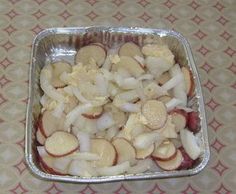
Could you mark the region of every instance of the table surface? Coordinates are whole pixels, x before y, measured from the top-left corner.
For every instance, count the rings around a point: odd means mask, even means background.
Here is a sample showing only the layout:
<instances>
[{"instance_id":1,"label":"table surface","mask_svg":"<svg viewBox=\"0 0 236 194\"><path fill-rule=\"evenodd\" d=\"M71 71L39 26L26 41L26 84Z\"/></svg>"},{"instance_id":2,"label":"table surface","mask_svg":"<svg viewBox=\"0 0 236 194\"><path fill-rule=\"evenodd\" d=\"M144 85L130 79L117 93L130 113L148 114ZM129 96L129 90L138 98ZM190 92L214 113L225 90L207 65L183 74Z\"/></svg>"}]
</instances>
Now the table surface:
<instances>
[{"instance_id":1,"label":"table surface","mask_svg":"<svg viewBox=\"0 0 236 194\"><path fill-rule=\"evenodd\" d=\"M236 40L234 34L236 34L236 0L230 0L111 0L33 0L0 0L0 7L0 189L1 194L13 193L17 194L24 193L39 194L43 193L54 194L65 193L98 194L105 193L134 194L181 193L185 194L194 193L217 194L236 193L236 106ZM195 60L199 70L204 94L207 116L209 140L211 151L211 158L206 168L199 174L191 177L156 180L120 182L105 184L69 184L54 182L48 182L40 180L31 175L24 162L24 135L26 106L28 95L28 73L32 41L35 35L43 29L53 27L88 26L88 25L127 26L134 26L173 29L182 33L190 42Z\"/></svg>"}]
</instances>

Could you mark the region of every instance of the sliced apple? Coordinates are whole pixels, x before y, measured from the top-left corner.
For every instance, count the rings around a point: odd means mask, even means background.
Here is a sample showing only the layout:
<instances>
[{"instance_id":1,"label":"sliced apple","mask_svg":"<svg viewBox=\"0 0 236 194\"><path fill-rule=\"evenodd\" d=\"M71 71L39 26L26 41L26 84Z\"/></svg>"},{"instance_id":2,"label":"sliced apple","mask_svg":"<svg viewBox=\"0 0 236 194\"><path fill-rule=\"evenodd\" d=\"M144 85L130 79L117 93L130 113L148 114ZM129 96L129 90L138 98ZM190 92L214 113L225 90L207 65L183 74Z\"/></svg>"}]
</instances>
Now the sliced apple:
<instances>
[{"instance_id":1,"label":"sliced apple","mask_svg":"<svg viewBox=\"0 0 236 194\"><path fill-rule=\"evenodd\" d=\"M180 167L183 160L183 158L182 154L180 150L177 150L176 156L173 158L169 160L165 161L155 160L157 165L164 170L165 170L169 171L178 169Z\"/></svg>"},{"instance_id":2,"label":"sliced apple","mask_svg":"<svg viewBox=\"0 0 236 194\"><path fill-rule=\"evenodd\" d=\"M39 129L38 129L36 133L36 138L37 142L41 145L45 145L44 144L46 140L46 139L43 135Z\"/></svg>"},{"instance_id":3,"label":"sliced apple","mask_svg":"<svg viewBox=\"0 0 236 194\"><path fill-rule=\"evenodd\" d=\"M135 159L136 155L135 149L129 141L123 138L115 138L114 140L113 138L112 144L114 145L117 152L117 163L121 163L127 161L133 161Z\"/></svg>"},{"instance_id":4,"label":"sliced apple","mask_svg":"<svg viewBox=\"0 0 236 194\"><path fill-rule=\"evenodd\" d=\"M52 78L51 82L54 87L56 88L60 88L66 86L66 83L63 82L60 78L60 77L63 72L69 73L73 70L72 69L71 65L65 62L62 61L60 62L53 63L51 64L52 68Z\"/></svg>"},{"instance_id":5,"label":"sliced apple","mask_svg":"<svg viewBox=\"0 0 236 194\"><path fill-rule=\"evenodd\" d=\"M186 152L190 157L190 158L194 160L198 158L199 157L201 153L201 149L197 142L196 138L193 133L186 129L182 129L181 131L180 129L180 137L182 144L183 147Z\"/></svg>"},{"instance_id":6,"label":"sliced apple","mask_svg":"<svg viewBox=\"0 0 236 194\"><path fill-rule=\"evenodd\" d=\"M49 155L56 157L60 157L68 155L72 153L77 150L79 146L79 142L77 138L78 137L76 137L70 133L65 131L56 131L50 136L46 139L45 144L45 149Z\"/></svg>"},{"instance_id":7,"label":"sliced apple","mask_svg":"<svg viewBox=\"0 0 236 194\"><path fill-rule=\"evenodd\" d=\"M119 54L119 56L126 56L131 57L138 56L143 57L143 55L141 51L140 47L132 42L126 42L128 43L124 43L120 48L118 52Z\"/></svg>"},{"instance_id":8,"label":"sliced apple","mask_svg":"<svg viewBox=\"0 0 236 194\"><path fill-rule=\"evenodd\" d=\"M43 136L46 137L50 136L53 133L58 130L63 130L64 128L65 116L64 112L62 115L59 120L58 118L54 116L52 111L47 110L43 112L39 119L39 126L38 126Z\"/></svg>"},{"instance_id":9,"label":"sliced apple","mask_svg":"<svg viewBox=\"0 0 236 194\"><path fill-rule=\"evenodd\" d=\"M152 154L152 157L156 159L156 160L163 161L167 161L172 159L176 156L177 150L175 146L171 141L167 140L166 140L164 141L163 141L161 145L156 145L154 150Z\"/></svg>"},{"instance_id":10,"label":"sliced apple","mask_svg":"<svg viewBox=\"0 0 236 194\"><path fill-rule=\"evenodd\" d=\"M173 98L171 96L167 95L163 95L157 98L159 99L156 100L163 102L165 104L171 100Z\"/></svg>"},{"instance_id":11,"label":"sliced apple","mask_svg":"<svg viewBox=\"0 0 236 194\"><path fill-rule=\"evenodd\" d=\"M104 47L99 46L101 45L96 45L92 44L94 45L88 45L81 48L80 48L75 57L75 62L76 64L81 63L84 65L88 65L89 64L91 59L93 59L100 68L103 64L105 60L106 56L106 50L104 50Z\"/></svg>"},{"instance_id":12,"label":"sliced apple","mask_svg":"<svg viewBox=\"0 0 236 194\"><path fill-rule=\"evenodd\" d=\"M188 115L187 125L188 129L194 133L195 133L199 132L200 128L200 120L199 116L197 112L191 111L193 112L189 112Z\"/></svg>"},{"instance_id":13,"label":"sliced apple","mask_svg":"<svg viewBox=\"0 0 236 194\"><path fill-rule=\"evenodd\" d=\"M99 107L93 107L85 113L81 114L86 118L91 119L96 119L100 117L102 115L103 111L103 107L101 106L97 106Z\"/></svg>"},{"instance_id":14,"label":"sliced apple","mask_svg":"<svg viewBox=\"0 0 236 194\"><path fill-rule=\"evenodd\" d=\"M117 161L117 153L115 148L113 144L107 140L103 138L94 138L92 139L91 140L91 152L96 154L100 156L100 160L94 161L92 163L94 167L106 167L115 165Z\"/></svg>"},{"instance_id":15,"label":"sliced apple","mask_svg":"<svg viewBox=\"0 0 236 194\"><path fill-rule=\"evenodd\" d=\"M157 83L158 82L160 86L164 85L165 83L171 79L171 77L168 71L166 72L165 72L157 79Z\"/></svg>"},{"instance_id":16,"label":"sliced apple","mask_svg":"<svg viewBox=\"0 0 236 194\"><path fill-rule=\"evenodd\" d=\"M155 148L155 145L153 144L150 145L152 146L148 146L150 147L144 149L140 149L136 148L136 159L145 159L150 156L153 152Z\"/></svg>"},{"instance_id":17,"label":"sliced apple","mask_svg":"<svg viewBox=\"0 0 236 194\"><path fill-rule=\"evenodd\" d=\"M185 110L181 109L175 109L173 110L172 110L170 114L172 115L172 122L175 126L176 132L179 132L180 130L185 128L187 123L188 115L188 114Z\"/></svg>"},{"instance_id":18,"label":"sliced apple","mask_svg":"<svg viewBox=\"0 0 236 194\"><path fill-rule=\"evenodd\" d=\"M142 108L142 113L145 118L146 118L147 122L147 126L152 129L158 129L164 126L165 123L167 119L167 111L165 106L163 102L155 100L149 100L147 101L146 101Z\"/></svg>"},{"instance_id":19,"label":"sliced apple","mask_svg":"<svg viewBox=\"0 0 236 194\"><path fill-rule=\"evenodd\" d=\"M190 69L186 67L182 67L181 69L184 76L185 86L187 95L189 96L193 96L195 88L194 79L192 73Z\"/></svg>"},{"instance_id":20,"label":"sliced apple","mask_svg":"<svg viewBox=\"0 0 236 194\"><path fill-rule=\"evenodd\" d=\"M140 65L138 61L130 57L126 56L122 56L121 55L120 60L117 64L112 65L114 66L114 70L116 70L121 67L121 68L125 68L131 75L137 78L138 77L144 73L145 73L145 72L141 66Z\"/></svg>"}]
</instances>

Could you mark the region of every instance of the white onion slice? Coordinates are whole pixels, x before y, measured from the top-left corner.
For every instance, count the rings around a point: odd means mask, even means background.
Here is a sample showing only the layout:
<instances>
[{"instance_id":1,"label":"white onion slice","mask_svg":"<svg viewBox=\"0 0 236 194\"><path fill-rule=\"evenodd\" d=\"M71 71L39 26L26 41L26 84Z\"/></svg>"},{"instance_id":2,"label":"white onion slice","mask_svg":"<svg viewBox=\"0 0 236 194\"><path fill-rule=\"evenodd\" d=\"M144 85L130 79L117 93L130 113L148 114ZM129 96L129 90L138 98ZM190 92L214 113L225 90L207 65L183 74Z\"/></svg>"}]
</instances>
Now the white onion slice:
<instances>
[{"instance_id":1,"label":"white onion slice","mask_svg":"<svg viewBox=\"0 0 236 194\"><path fill-rule=\"evenodd\" d=\"M171 111L172 110L177 106L183 103L182 102L182 101L176 98L173 98L165 104L167 109L167 111Z\"/></svg>"},{"instance_id":2,"label":"white onion slice","mask_svg":"<svg viewBox=\"0 0 236 194\"><path fill-rule=\"evenodd\" d=\"M185 110L187 112L193 112L195 110L189 107L181 106L176 106L176 108Z\"/></svg>"},{"instance_id":3,"label":"white onion slice","mask_svg":"<svg viewBox=\"0 0 236 194\"><path fill-rule=\"evenodd\" d=\"M73 160L70 165L68 169L68 173L72 175L84 177L88 177L95 176L97 175L95 169L91 167L91 164L89 162L81 160Z\"/></svg>"},{"instance_id":4,"label":"white onion slice","mask_svg":"<svg viewBox=\"0 0 236 194\"><path fill-rule=\"evenodd\" d=\"M45 146L37 146L37 150L40 157L43 157L48 155L44 147Z\"/></svg>"},{"instance_id":5,"label":"white onion slice","mask_svg":"<svg viewBox=\"0 0 236 194\"><path fill-rule=\"evenodd\" d=\"M114 166L108 167L106 167L98 168L97 171L99 175L109 176L113 175L117 175L125 173L125 172L129 169L130 165L129 161L128 161L121 163Z\"/></svg>"},{"instance_id":6,"label":"white onion slice","mask_svg":"<svg viewBox=\"0 0 236 194\"><path fill-rule=\"evenodd\" d=\"M83 152L89 152L90 150L90 135L87 133L80 131L77 133L77 138L79 139L80 151Z\"/></svg>"},{"instance_id":7,"label":"white onion slice","mask_svg":"<svg viewBox=\"0 0 236 194\"><path fill-rule=\"evenodd\" d=\"M155 77L151 74L144 74L137 78L139 81L146 80L153 80L154 78Z\"/></svg>"},{"instance_id":8,"label":"white onion slice","mask_svg":"<svg viewBox=\"0 0 236 194\"><path fill-rule=\"evenodd\" d=\"M181 131L180 129L180 137L183 147L186 152L190 157L190 158L194 160L198 158L201 152L201 150L197 143L196 138L193 133L186 129L182 129Z\"/></svg>"},{"instance_id":9,"label":"white onion slice","mask_svg":"<svg viewBox=\"0 0 236 194\"><path fill-rule=\"evenodd\" d=\"M64 92L70 96L73 96L74 94L72 88L72 86L67 86L63 88Z\"/></svg>"},{"instance_id":10,"label":"white onion slice","mask_svg":"<svg viewBox=\"0 0 236 194\"><path fill-rule=\"evenodd\" d=\"M63 102L65 101L65 97L61 94L51 85L50 81L52 78L52 67L50 65L46 65L41 71L40 76L40 85L45 94L49 96L51 98L59 102Z\"/></svg>"},{"instance_id":11,"label":"white onion slice","mask_svg":"<svg viewBox=\"0 0 236 194\"><path fill-rule=\"evenodd\" d=\"M106 79L104 79L104 78L101 74L97 74L95 80L95 84L99 93L101 94L99 95L105 96L107 95L108 83Z\"/></svg>"},{"instance_id":12,"label":"white onion slice","mask_svg":"<svg viewBox=\"0 0 236 194\"><path fill-rule=\"evenodd\" d=\"M138 163L134 166L130 167L127 172L133 174L142 173L148 170L149 170L152 165L152 160L150 159L146 159L138 161Z\"/></svg>"},{"instance_id":13,"label":"white onion slice","mask_svg":"<svg viewBox=\"0 0 236 194\"><path fill-rule=\"evenodd\" d=\"M102 114L102 116L97 119L97 129L100 130L104 130L111 127L115 124L115 121L113 119L111 114L110 113L106 113L106 112Z\"/></svg>"},{"instance_id":14,"label":"white onion slice","mask_svg":"<svg viewBox=\"0 0 236 194\"><path fill-rule=\"evenodd\" d=\"M171 89L177 86L182 80L182 76L179 74L176 75L166 82L162 87L162 89L166 90L166 91Z\"/></svg>"},{"instance_id":15,"label":"white onion slice","mask_svg":"<svg viewBox=\"0 0 236 194\"><path fill-rule=\"evenodd\" d=\"M141 105L139 104L127 103L122 104L120 107L119 105L119 109L120 109L125 112L140 112L141 110Z\"/></svg>"},{"instance_id":16,"label":"white onion slice","mask_svg":"<svg viewBox=\"0 0 236 194\"><path fill-rule=\"evenodd\" d=\"M53 111L52 113L53 115L54 116L58 118L60 118L62 116L65 106L66 105L62 102L59 102L59 103Z\"/></svg>"},{"instance_id":17,"label":"white onion slice","mask_svg":"<svg viewBox=\"0 0 236 194\"><path fill-rule=\"evenodd\" d=\"M88 103L90 101L86 99L81 93L78 87L73 87L72 85L71 89L72 87L72 91L73 93L80 102L84 103Z\"/></svg>"},{"instance_id":18,"label":"white onion slice","mask_svg":"<svg viewBox=\"0 0 236 194\"><path fill-rule=\"evenodd\" d=\"M143 57L136 55L135 54L134 59L136 59L140 64L144 64L145 63L145 59Z\"/></svg>"},{"instance_id":19,"label":"white onion slice","mask_svg":"<svg viewBox=\"0 0 236 194\"><path fill-rule=\"evenodd\" d=\"M72 160L70 157L59 157L61 158L56 158L53 162L53 164L52 164L54 168L62 171L65 171L69 165Z\"/></svg>"},{"instance_id":20,"label":"white onion slice","mask_svg":"<svg viewBox=\"0 0 236 194\"><path fill-rule=\"evenodd\" d=\"M139 85L139 81L132 77L127 78L123 79L123 80L120 84L119 86L124 89L134 89L138 87Z\"/></svg>"},{"instance_id":21,"label":"white onion slice","mask_svg":"<svg viewBox=\"0 0 236 194\"><path fill-rule=\"evenodd\" d=\"M76 107L70 112L66 115L65 126L66 129L68 129L73 122L74 124L74 122L78 116L82 114L83 113L87 112L92 106L89 102L88 104L79 105Z\"/></svg>"}]
</instances>

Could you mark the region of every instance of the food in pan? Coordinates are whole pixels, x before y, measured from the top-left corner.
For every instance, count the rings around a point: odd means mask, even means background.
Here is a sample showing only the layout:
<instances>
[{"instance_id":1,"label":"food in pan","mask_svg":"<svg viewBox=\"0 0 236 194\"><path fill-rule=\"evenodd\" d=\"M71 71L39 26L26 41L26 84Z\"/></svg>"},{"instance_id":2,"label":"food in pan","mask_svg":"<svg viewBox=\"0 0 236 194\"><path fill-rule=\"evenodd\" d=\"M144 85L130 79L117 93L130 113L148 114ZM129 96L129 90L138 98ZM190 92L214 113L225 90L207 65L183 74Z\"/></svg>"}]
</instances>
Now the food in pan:
<instances>
[{"instance_id":1,"label":"food in pan","mask_svg":"<svg viewBox=\"0 0 236 194\"><path fill-rule=\"evenodd\" d=\"M84 177L141 173L147 171L155 165L161 170L171 171L192 168L195 160L200 157L202 150L195 135L200 129L200 119L198 113L188 106L188 102L194 95L195 88L193 76L189 68L175 63L175 57L167 45L147 44L140 46L132 42L128 42L110 49L100 43L92 43L82 47L76 52L74 65L63 61L55 62L45 65L41 71L40 78L40 84L43 94L40 100L42 107L38 122L36 133L38 155L41 167L45 172L62 175L74 175Z\"/></svg>"}]
</instances>

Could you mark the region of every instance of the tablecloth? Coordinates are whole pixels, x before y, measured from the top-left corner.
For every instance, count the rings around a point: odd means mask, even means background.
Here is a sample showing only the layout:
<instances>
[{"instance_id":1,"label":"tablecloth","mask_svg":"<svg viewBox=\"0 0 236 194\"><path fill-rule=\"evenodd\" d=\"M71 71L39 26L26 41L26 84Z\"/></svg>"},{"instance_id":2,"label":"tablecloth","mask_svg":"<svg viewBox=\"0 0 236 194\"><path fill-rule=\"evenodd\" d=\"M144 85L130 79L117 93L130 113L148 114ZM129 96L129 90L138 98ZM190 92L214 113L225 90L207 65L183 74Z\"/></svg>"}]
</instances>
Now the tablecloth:
<instances>
[{"instance_id":1,"label":"tablecloth","mask_svg":"<svg viewBox=\"0 0 236 194\"><path fill-rule=\"evenodd\" d=\"M235 37L236 29L236 0L127 0L0 0L0 7L0 194L12 193L17 194L23 193L36 194L46 193L51 194L76 194L106 194L110 193L121 194L154 194L161 193L176 194L181 193L186 194L209 193L221 194L236 193L236 63L236 41ZM190 177L155 180L120 182L101 184L70 184L55 182L43 181L31 175L24 161L24 138L25 116L28 94L28 71L29 67L32 41L35 35L43 29L51 27L67 27L88 26L90 25L121 26L132 26L173 29L182 33L190 42L195 60L200 74L206 107L211 157L207 166L200 174Z\"/></svg>"}]
</instances>

